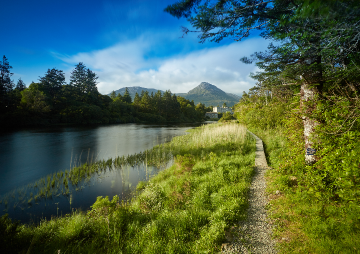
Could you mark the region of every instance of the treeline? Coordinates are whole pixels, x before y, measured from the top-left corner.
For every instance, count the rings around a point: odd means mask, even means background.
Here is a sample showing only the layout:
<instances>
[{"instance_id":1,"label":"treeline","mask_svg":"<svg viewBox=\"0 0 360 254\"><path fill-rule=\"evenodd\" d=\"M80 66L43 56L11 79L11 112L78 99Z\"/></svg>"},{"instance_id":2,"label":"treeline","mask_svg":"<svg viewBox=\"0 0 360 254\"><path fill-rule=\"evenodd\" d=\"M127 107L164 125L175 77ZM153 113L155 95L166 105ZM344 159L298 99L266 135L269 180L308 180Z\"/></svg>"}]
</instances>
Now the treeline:
<instances>
[{"instance_id":1,"label":"treeline","mask_svg":"<svg viewBox=\"0 0 360 254\"><path fill-rule=\"evenodd\" d=\"M80 62L71 73L70 82L66 84L64 72L55 68L47 70L44 76L39 78L39 82L33 82L27 87L20 77L16 85L11 78L11 66L4 55L0 65L1 74L0 81L0 119L3 127L15 127L60 124L97 124L143 122L188 122L203 121L205 112L212 110L201 103L195 106L193 102L172 94L167 90L163 95L159 92L155 94L144 93L136 96L133 103L128 91L122 96L110 96L100 94L97 89L97 81L98 77L95 73Z\"/></svg>"}]
</instances>

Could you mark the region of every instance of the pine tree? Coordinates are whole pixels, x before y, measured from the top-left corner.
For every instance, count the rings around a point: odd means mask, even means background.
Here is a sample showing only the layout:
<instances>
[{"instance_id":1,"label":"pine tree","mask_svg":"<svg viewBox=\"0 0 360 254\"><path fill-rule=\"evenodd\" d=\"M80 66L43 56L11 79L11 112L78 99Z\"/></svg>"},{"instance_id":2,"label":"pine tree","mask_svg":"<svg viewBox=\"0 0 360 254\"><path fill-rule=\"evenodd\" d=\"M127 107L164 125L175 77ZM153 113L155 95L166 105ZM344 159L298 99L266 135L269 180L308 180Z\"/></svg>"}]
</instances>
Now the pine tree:
<instances>
[{"instance_id":1,"label":"pine tree","mask_svg":"<svg viewBox=\"0 0 360 254\"><path fill-rule=\"evenodd\" d=\"M89 69L87 69L86 72L86 76L85 83L84 92L88 94L91 93L96 93L98 92L97 87L97 81L98 77L94 72Z\"/></svg>"},{"instance_id":2,"label":"pine tree","mask_svg":"<svg viewBox=\"0 0 360 254\"><path fill-rule=\"evenodd\" d=\"M110 98L114 100L116 97L116 92L113 90L110 95Z\"/></svg>"},{"instance_id":3,"label":"pine tree","mask_svg":"<svg viewBox=\"0 0 360 254\"><path fill-rule=\"evenodd\" d=\"M40 77L39 80L44 89L45 93L48 94L55 104L57 103L56 99L60 96L59 92L60 93L62 87L65 83L65 75L63 71L55 68L51 69L48 69L44 77Z\"/></svg>"},{"instance_id":4,"label":"pine tree","mask_svg":"<svg viewBox=\"0 0 360 254\"><path fill-rule=\"evenodd\" d=\"M87 77L87 72L86 67L81 61L80 63L76 65L74 70L71 72L70 81L70 85L73 86L78 89L82 93L84 93L86 89L85 88L86 84L85 84Z\"/></svg>"},{"instance_id":5,"label":"pine tree","mask_svg":"<svg viewBox=\"0 0 360 254\"><path fill-rule=\"evenodd\" d=\"M70 85L77 89L78 93L78 99L84 102L91 103L95 103L93 102L97 100L98 93L97 86L97 82L98 76L81 62L80 63L76 65L74 70L71 72L70 81Z\"/></svg>"},{"instance_id":6,"label":"pine tree","mask_svg":"<svg viewBox=\"0 0 360 254\"><path fill-rule=\"evenodd\" d=\"M11 102L11 99L9 94L12 90L14 86L13 82L10 77L14 74L9 71L13 68L9 64L8 59L7 59L4 54L2 61L0 61L0 112L6 111L8 107Z\"/></svg>"},{"instance_id":7,"label":"pine tree","mask_svg":"<svg viewBox=\"0 0 360 254\"><path fill-rule=\"evenodd\" d=\"M134 98L134 105L139 105L141 100L141 99L138 93L136 91Z\"/></svg>"},{"instance_id":8,"label":"pine tree","mask_svg":"<svg viewBox=\"0 0 360 254\"><path fill-rule=\"evenodd\" d=\"M16 86L15 90L16 89L19 91L23 91L26 87L26 85L20 77L16 85Z\"/></svg>"},{"instance_id":9,"label":"pine tree","mask_svg":"<svg viewBox=\"0 0 360 254\"><path fill-rule=\"evenodd\" d=\"M150 101L151 99L149 95L149 92L147 91L145 91L143 97L142 95L141 100L140 102L142 110L148 113L151 111L150 105L151 107L151 101Z\"/></svg>"},{"instance_id":10,"label":"pine tree","mask_svg":"<svg viewBox=\"0 0 360 254\"><path fill-rule=\"evenodd\" d=\"M123 101L129 104L132 103L132 100L127 87L126 86L125 92L123 96Z\"/></svg>"}]
</instances>

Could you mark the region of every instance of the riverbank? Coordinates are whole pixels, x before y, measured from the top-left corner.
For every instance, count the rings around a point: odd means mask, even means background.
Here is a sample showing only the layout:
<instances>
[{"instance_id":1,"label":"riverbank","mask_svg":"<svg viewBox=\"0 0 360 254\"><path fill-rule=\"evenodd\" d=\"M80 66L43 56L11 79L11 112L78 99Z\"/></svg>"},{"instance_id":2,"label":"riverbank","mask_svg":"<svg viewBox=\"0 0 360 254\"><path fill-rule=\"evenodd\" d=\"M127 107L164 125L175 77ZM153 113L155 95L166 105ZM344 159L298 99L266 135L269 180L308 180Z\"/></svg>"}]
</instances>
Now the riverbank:
<instances>
[{"instance_id":1,"label":"riverbank","mask_svg":"<svg viewBox=\"0 0 360 254\"><path fill-rule=\"evenodd\" d=\"M186 130L199 126L199 124L174 124L170 125L136 124L120 124L116 125L93 127L80 127L41 128L16 132L0 136L0 159L1 163L0 172L0 216L9 212L9 217L25 223L32 221L38 222L42 218L49 218L53 215L70 213L72 208L89 209L99 195L107 196L111 198L115 195L119 195L120 200L128 197L139 181L143 181L160 171L166 168L165 164L160 167L148 165L152 159L163 155L171 151L161 151L161 145L154 150L152 148L157 145L169 142L173 137L186 134ZM112 160L105 167L101 167L110 159ZM136 157L136 163L132 163Z\"/></svg>"},{"instance_id":2,"label":"riverbank","mask_svg":"<svg viewBox=\"0 0 360 254\"><path fill-rule=\"evenodd\" d=\"M207 125L193 130L187 135L174 138L172 142L165 144L171 147L175 160L175 165L153 177L149 182L139 184L136 196L129 202L118 202L116 195L111 202L108 198L99 197L92 207L91 211L85 212L74 211L71 215L44 221L39 225L27 226L23 225L15 226L16 230L7 233L3 246L14 252L43 253L62 252L71 253L89 252L102 253L197 253L201 252L216 253L220 251L221 245L225 240L225 232L237 221L246 217L246 210L248 205L247 196L253 171L255 144L253 139L246 134L246 129L236 123ZM3 218L2 225L9 223Z\"/></svg>"}]
</instances>

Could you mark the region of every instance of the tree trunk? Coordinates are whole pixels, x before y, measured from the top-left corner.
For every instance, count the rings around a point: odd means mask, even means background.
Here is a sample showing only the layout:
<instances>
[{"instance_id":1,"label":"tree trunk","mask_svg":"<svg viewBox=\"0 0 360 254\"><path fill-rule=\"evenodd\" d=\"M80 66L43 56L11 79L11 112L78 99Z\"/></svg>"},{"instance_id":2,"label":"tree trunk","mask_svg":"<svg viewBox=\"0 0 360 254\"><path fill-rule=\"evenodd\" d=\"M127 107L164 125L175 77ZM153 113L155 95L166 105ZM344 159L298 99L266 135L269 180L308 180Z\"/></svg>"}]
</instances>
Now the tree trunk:
<instances>
[{"instance_id":1,"label":"tree trunk","mask_svg":"<svg viewBox=\"0 0 360 254\"><path fill-rule=\"evenodd\" d=\"M309 117L314 109L316 104L314 100L315 100L315 96L319 93L318 87L309 85L303 78L303 82L301 86L301 107L306 111L305 115L301 118L303 118L304 130L305 152L305 162L308 164L312 164L317 161L316 152L314 148L314 144L313 140L314 138L314 133L315 127L319 124L316 120ZM307 102L311 102L309 101L313 101L312 105L308 105Z\"/></svg>"}]
</instances>

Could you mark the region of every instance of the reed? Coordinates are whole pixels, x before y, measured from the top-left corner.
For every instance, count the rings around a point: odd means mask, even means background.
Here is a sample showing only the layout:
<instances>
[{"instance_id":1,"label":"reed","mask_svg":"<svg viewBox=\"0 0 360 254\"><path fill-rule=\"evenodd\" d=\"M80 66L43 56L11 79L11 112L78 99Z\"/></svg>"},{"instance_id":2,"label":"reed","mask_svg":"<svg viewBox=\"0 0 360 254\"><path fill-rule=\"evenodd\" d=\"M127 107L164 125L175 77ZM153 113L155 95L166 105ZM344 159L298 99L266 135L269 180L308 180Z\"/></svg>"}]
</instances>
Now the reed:
<instances>
[{"instance_id":1,"label":"reed","mask_svg":"<svg viewBox=\"0 0 360 254\"><path fill-rule=\"evenodd\" d=\"M67 196L73 191L78 191L84 188L79 186L102 173L113 170L118 170L120 171L129 166L132 167L140 166L146 162L147 166L154 166L159 167L169 162L173 157L167 145L160 145L143 152L125 156L119 156L113 159L101 160L94 162L87 162L80 166L78 160L70 165L78 165L66 170L50 174L34 182L29 184L25 187L20 187L0 197L0 204L2 204L5 199L12 204L17 201L24 205L30 205L34 202L38 202L42 200L50 199L59 195Z\"/></svg>"}]
</instances>

